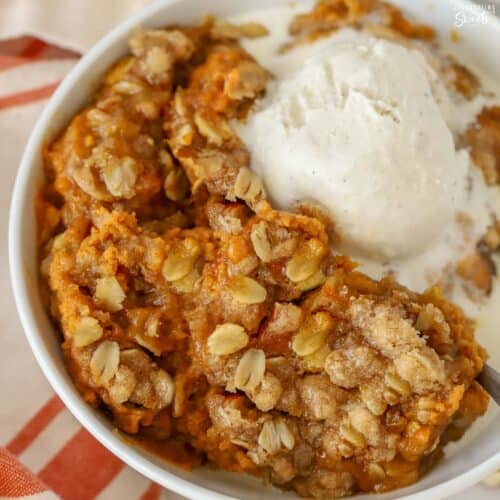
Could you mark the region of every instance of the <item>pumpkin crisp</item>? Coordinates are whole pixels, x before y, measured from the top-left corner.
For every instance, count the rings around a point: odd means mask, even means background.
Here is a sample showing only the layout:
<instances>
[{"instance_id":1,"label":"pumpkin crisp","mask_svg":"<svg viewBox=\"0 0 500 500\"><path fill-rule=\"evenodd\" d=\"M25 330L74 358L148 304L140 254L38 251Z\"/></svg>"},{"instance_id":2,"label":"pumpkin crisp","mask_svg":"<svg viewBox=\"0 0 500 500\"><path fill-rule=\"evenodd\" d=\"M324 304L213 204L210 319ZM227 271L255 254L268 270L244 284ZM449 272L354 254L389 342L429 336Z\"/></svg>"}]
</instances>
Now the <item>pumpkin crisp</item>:
<instances>
[{"instance_id":1,"label":"pumpkin crisp","mask_svg":"<svg viewBox=\"0 0 500 500\"><path fill-rule=\"evenodd\" d=\"M474 420L485 412L489 398L474 379L482 369L486 352L474 341L474 325L457 307L447 302L437 288L418 295L387 279L377 282L358 272L350 258L332 254L327 230L321 218L274 210L267 201L263 183L250 171L248 150L229 122L245 115L255 99L264 93L270 76L238 43L239 36L263 36L266 30L254 24L237 27L211 18L198 26L139 31L129 40L130 54L110 69L93 100L45 150L46 183L38 201L41 282L48 309L58 328L67 369L87 403L105 410L116 426L153 451L189 469L205 463L230 471L251 473L305 497L329 498L362 492L381 492L411 484L441 457L446 441L458 438ZM351 22L378 2L343 1L324 2L312 13L295 20L293 31L301 35L332 28L342 16ZM422 26L414 27L396 11L385 6L386 29L399 31L402 36L429 38L433 33Z\"/></svg>"}]
</instances>

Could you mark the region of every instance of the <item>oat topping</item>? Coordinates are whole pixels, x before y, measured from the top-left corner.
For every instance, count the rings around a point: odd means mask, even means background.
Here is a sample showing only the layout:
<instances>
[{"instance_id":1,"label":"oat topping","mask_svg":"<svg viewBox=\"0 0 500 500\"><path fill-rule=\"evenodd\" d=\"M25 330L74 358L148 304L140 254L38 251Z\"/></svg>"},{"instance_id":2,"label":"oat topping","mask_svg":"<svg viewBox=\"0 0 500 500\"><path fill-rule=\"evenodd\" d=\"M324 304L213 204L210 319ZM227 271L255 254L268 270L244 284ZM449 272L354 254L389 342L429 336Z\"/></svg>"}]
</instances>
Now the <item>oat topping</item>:
<instances>
[{"instance_id":1,"label":"oat topping","mask_svg":"<svg viewBox=\"0 0 500 500\"><path fill-rule=\"evenodd\" d=\"M248 343L248 336L244 329L240 326L235 324L227 323L228 324L218 325L214 331L210 336L207 342L209 353L221 356L233 354L245 347Z\"/></svg>"},{"instance_id":2,"label":"oat topping","mask_svg":"<svg viewBox=\"0 0 500 500\"><path fill-rule=\"evenodd\" d=\"M95 342L101 338L103 334L103 330L99 323L95 318L89 316L85 316L81 318L76 327L73 336L73 342L76 347L84 347L91 344Z\"/></svg>"}]
</instances>

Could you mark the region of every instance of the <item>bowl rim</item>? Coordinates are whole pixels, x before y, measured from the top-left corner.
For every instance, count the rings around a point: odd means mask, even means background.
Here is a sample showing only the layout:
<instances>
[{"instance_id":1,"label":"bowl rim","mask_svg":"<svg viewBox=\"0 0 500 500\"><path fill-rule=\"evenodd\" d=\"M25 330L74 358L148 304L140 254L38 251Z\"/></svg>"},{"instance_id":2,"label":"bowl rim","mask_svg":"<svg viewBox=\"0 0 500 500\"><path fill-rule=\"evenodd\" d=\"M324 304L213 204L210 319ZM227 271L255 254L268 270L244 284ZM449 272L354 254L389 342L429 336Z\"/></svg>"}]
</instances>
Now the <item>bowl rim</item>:
<instances>
[{"instance_id":1,"label":"bowl rim","mask_svg":"<svg viewBox=\"0 0 500 500\"><path fill-rule=\"evenodd\" d=\"M91 71L93 63L105 54L111 45L140 24L150 19L162 10L183 0L158 0L122 22L102 38L86 53L79 60L60 84L44 108L31 133L22 156L16 177L9 210L8 235L8 248L11 285L16 306L23 330L39 366L52 388L72 414L86 430L104 446L125 463L143 475L176 493L192 498L206 498L210 500L220 500L234 498L191 482L141 456L136 450L105 426L98 416L96 411L90 408L74 390L72 384L61 379L55 364L42 340L39 328L30 304L30 292L25 278L22 235L23 217L23 208L32 180L30 174L40 152L40 145L50 125L50 119L66 96L71 93L74 86L82 74ZM432 486L424 490L401 497L406 499L439 498L457 493L475 483L500 466L500 450L495 455L475 466L467 472ZM454 4L466 7L474 4L469 0L453 0ZM488 13L490 23L495 23L500 32L500 19Z\"/></svg>"}]
</instances>

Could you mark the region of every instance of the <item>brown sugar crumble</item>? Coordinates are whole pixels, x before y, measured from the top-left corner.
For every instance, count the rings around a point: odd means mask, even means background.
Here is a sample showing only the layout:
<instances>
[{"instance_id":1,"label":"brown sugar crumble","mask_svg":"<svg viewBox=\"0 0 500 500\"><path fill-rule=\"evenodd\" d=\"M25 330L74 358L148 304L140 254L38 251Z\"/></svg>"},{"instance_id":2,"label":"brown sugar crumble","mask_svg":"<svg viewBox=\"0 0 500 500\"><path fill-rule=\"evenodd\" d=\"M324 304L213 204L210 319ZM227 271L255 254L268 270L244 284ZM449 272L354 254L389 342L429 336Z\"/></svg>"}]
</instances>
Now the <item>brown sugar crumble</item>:
<instances>
[{"instance_id":1,"label":"brown sugar crumble","mask_svg":"<svg viewBox=\"0 0 500 500\"><path fill-rule=\"evenodd\" d=\"M470 148L472 158L477 166L481 169L487 184L492 185L500 184L500 107L494 106L495 107L484 108L478 116L475 123L465 132L465 142Z\"/></svg>"},{"instance_id":2,"label":"brown sugar crumble","mask_svg":"<svg viewBox=\"0 0 500 500\"><path fill-rule=\"evenodd\" d=\"M475 380L487 355L474 339L474 324L436 288L416 295L387 278L377 282L358 272L350 258L332 254L324 222L316 216L275 211L267 201L263 183L249 168L249 152L229 122L245 115L256 98L264 94L270 75L240 46L238 38L264 36L267 30L253 23L238 26L209 18L198 26L139 31L129 40L130 54L110 69L92 103L80 112L44 152L46 181L38 202L41 282L49 312L62 335L62 349L69 373L85 400L94 407L105 409L119 429L136 436L144 446L188 469L207 463L229 471L252 473L304 497L329 498L363 492L383 492L413 483L442 456L445 443L459 438L471 423L486 411L489 397ZM357 22L372 8L382 9L385 29L404 37L432 39L432 28L411 24L397 9L377 1L332 0L320 2L312 12L296 18L291 27L292 35L303 36ZM472 149L484 159L494 147L496 129L490 124L489 111L467 135ZM500 247L498 228L493 225L481 244L493 252Z\"/></svg>"}]
</instances>

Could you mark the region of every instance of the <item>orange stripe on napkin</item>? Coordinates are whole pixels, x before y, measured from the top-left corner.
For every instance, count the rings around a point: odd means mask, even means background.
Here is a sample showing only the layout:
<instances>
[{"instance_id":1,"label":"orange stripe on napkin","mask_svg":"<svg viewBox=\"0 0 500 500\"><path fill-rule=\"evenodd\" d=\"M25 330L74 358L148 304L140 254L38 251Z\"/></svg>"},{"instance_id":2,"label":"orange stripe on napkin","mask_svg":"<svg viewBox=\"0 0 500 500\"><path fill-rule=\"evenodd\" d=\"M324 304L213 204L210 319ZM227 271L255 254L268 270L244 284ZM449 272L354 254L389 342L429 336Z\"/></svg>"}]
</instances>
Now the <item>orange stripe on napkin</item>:
<instances>
[{"instance_id":1,"label":"orange stripe on napkin","mask_svg":"<svg viewBox=\"0 0 500 500\"><path fill-rule=\"evenodd\" d=\"M48 490L47 486L37 477L23 465L10 453L4 448L0 447L0 497L4 498L21 497L37 494Z\"/></svg>"},{"instance_id":2,"label":"orange stripe on napkin","mask_svg":"<svg viewBox=\"0 0 500 500\"><path fill-rule=\"evenodd\" d=\"M30 90L9 95L0 98L0 110L17 106L28 104L37 101L45 99L51 96L59 84L61 82L56 82Z\"/></svg>"},{"instance_id":3,"label":"orange stripe on napkin","mask_svg":"<svg viewBox=\"0 0 500 500\"><path fill-rule=\"evenodd\" d=\"M154 483L151 483L150 485L143 494L140 498L140 500L156 500L160 497L161 493L161 488L158 484Z\"/></svg>"},{"instance_id":4,"label":"orange stripe on napkin","mask_svg":"<svg viewBox=\"0 0 500 500\"><path fill-rule=\"evenodd\" d=\"M60 59L75 59L79 58L79 54L68 49L48 44L32 37L25 37L13 40L0 41L0 71L13 68L38 61Z\"/></svg>"},{"instance_id":5,"label":"orange stripe on napkin","mask_svg":"<svg viewBox=\"0 0 500 500\"><path fill-rule=\"evenodd\" d=\"M56 46L50 45L43 52L42 56L36 59L42 59L44 60L51 59L76 59L81 56L76 52Z\"/></svg>"},{"instance_id":6,"label":"orange stripe on napkin","mask_svg":"<svg viewBox=\"0 0 500 500\"><path fill-rule=\"evenodd\" d=\"M32 62L31 60L15 56L7 55L1 55L0 53L0 70L4 70L19 66L28 62Z\"/></svg>"},{"instance_id":7,"label":"orange stripe on napkin","mask_svg":"<svg viewBox=\"0 0 500 500\"><path fill-rule=\"evenodd\" d=\"M124 464L90 435L86 430L80 429L74 436L46 466L39 472L39 476L52 490L63 498L71 498L71 500L87 500L93 498L103 490L123 468Z\"/></svg>"},{"instance_id":8,"label":"orange stripe on napkin","mask_svg":"<svg viewBox=\"0 0 500 500\"><path fill-rule=\"evenodd\" d=\"M21 430L5 447L12 453L16 455L21 454L62 410L64 406L60 399L54 395L27 423Z\"/></svg>"},{"instance_id":9,"label":"orange stripe on napkin","mask_svg":"<svg viewBox=\"0 0 500 500\"><path fill-rule=\"evenodd\" d=\"M39 56L48 45L40 39L36 38L31 38L25 48L21 52L20 56L26 58L35 58Z\"/></svg>"},{"instance_id":10,"label":"orange stripe on napkin","mask_svg":"<svg viewBox=\"0 0 500 500\"><path fill-rule=\"evenodd\" d=\"M0 40L0 53L5 55L18 56L24 51L29 44L32 37L28 37L24 36L25 37L20 37L4 40Z\"/></svg>"}]
</instances>

